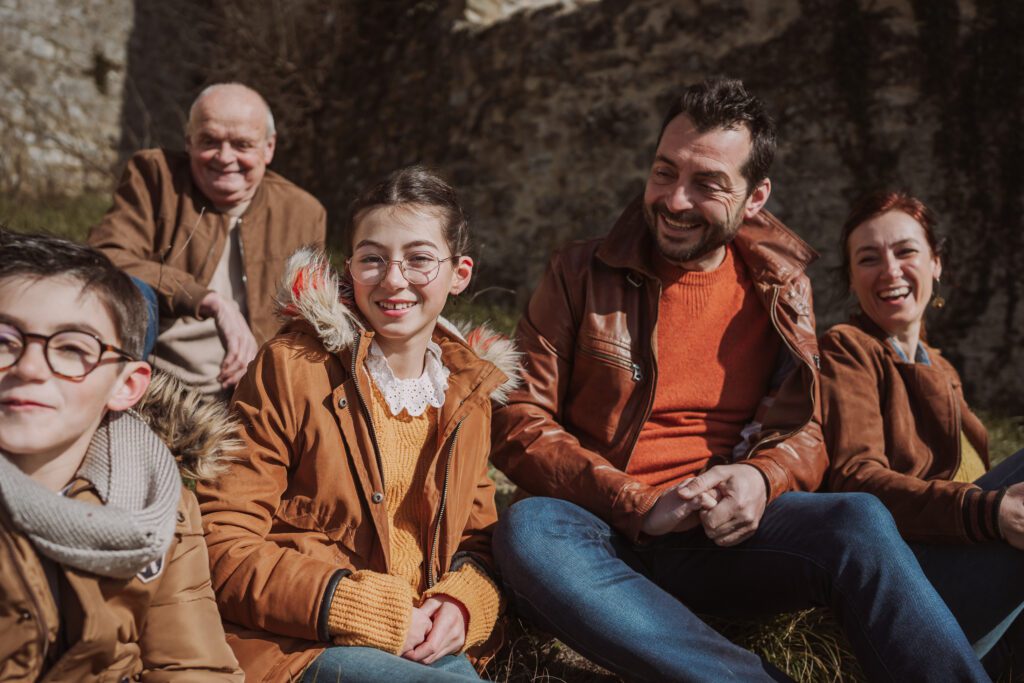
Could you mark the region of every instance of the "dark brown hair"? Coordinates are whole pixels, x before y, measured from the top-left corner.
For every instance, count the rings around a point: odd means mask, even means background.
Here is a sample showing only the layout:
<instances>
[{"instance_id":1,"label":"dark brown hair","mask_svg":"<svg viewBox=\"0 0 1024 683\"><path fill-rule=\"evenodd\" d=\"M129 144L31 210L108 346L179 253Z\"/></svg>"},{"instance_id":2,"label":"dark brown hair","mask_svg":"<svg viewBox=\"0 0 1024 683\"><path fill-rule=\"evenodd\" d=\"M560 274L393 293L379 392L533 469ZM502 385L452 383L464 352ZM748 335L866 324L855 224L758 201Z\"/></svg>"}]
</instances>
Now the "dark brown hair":
<instances>
[{"instance_id":1,"label":"dark brown hair","mask_svg":"<svg viewBox=\"0 0 1024 683\"><path fill-rule=\"evenodd\" d=\"M943 244L936 234L934 215L922 201L907 192L900 191L882 190L865 195L855 203L842 227L840 238L840 249L842 256L842 263L840 275L844 284L848 289L851 264L849 249L850 236L855 229L867 221L890 211L900 211L911 217L921 225L928 244L934 255L941 256Z\"/></svg>"},{"instance_id":2,"label":"dark brown hair","mask_svg":"<svg viewBox=\"0 0 1024 683\"><path fill-rule=\"evenodd\" d=\"M361 213L372 208L386 206L417 205L437 210L441 213L443 234L452 256L466 255L470 247L468 222L454 189L438 172L428 167L416 165L394 171L362 193L350 206L348 229L346 240L347 253L351 253L356 224Z\"/></svg>"},{"instance_id":3,"label":"dark brown hair","mask_svg":"<svg viewBox=\"0 0 1024 683\"><path fill-rule=\"evenodd\" d=\"M113 341L137 360L142 357L149 313L142 293L125 273L120 270L102 253L88 246L49 235L15 233L0 226L0 281L15 277L34 279L69 277L81 283L83 292L94 293L110 314L118 340Z\"/></svg>"},{"instance_id":4,"label":"dark brown hair","mask_svg":"<svg viewBox=\"0 0 1024 683\"><path fill-rule=\"evenodd\" d=\"M776 133L774 121L767 113L761 101L747 92L742 82L734 79L712 78L688 87L675 99L664 118L659 136L659 141L670 122L680 114L688 115L700 133L715 129L735 129L742 125L748 127L752 143L751 152L741 171L748 184L748 196L767 175L776 151Z\"/></svg>"}]
</instances>

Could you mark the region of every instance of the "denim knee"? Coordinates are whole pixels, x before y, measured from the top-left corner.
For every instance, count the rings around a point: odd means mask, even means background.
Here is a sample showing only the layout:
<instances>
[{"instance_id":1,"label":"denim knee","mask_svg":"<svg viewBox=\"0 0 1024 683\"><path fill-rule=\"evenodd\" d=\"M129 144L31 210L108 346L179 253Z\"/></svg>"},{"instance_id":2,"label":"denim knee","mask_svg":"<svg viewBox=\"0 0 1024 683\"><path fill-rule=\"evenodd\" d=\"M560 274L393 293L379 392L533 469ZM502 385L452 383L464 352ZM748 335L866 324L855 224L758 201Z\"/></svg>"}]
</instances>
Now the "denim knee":
<instances>
[{"instance_id":1,"label":"denim knee","mask_svg":"<svg viewBox=\"0 0 1024 683\"><path fill-rule=\"evenodd\" d=\"M832 495L832 505L829 511L829 526L845 544L872 553L885 546L896 544L900 547L905 546L890 512L874 494L856 492Z\"/></svg>"},{"instance_id":2,"label":"denim knee","mask_svg":"<svg viewBox=\"0 0 1024 683\"><path fill-rule=\"evenodd\" d=\"M531 497L515 503L501 515L493 536L493 543L496 548L502 548L507 551L515 551L540 545L546 545L549 541L552 530L580 510L577 506L562 500L548 497Z\"/></svg>"}]
</instances>

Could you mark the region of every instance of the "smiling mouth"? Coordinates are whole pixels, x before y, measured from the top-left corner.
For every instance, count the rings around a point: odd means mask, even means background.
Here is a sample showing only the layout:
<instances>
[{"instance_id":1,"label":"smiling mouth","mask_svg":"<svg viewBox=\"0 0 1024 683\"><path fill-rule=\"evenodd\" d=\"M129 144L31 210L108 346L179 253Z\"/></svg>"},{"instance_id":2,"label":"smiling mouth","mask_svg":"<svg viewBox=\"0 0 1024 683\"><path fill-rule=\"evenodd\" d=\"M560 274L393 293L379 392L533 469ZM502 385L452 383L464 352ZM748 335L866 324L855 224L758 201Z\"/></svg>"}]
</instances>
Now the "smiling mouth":
<instances>
[{"instance_id":1,"label":"smiling mouth","mask_svg":"<svg viewBox=\"0 0 1024 683\"><path fill-rule=\"evenodd\" d=\"M397 302L381 301L376 304L385 310L405 310L414 307L416 302Z\"/></svg>"},{"instance_id":2,"label":"smiling mouth","mask_svg":"<svg viewBox=\"0 0 1024 683\"><path fill-rule=\"evenodd\" d=\"M891 288L878 292L877 296L884 301L897 301L905 298L909 296L911 291L909 286L900 286Z\"/></svg>"},{"instance_id":3,"label":"smiling mouth","mask_svg":"<svg viewBox=\"0 0 1024 683\"><path fill-rule=\"evenodd\" d=\"M4 399L0 401L0 407L12 409L25 409L48 408L52 407L36 401L17 399Z\"/></svg>"},{"instance_id":4,"label":"smiling mouth","mask_svg":"<svg viewBox=\"0 0 1024 683\"><path fill-rule=\"evenodd\" d=\"M688 231L695 230L704 226L703 221L681 221L673 219L663 213L659 214L663 222L670 228L677 231Z\"/></svg>"}]
</instances>

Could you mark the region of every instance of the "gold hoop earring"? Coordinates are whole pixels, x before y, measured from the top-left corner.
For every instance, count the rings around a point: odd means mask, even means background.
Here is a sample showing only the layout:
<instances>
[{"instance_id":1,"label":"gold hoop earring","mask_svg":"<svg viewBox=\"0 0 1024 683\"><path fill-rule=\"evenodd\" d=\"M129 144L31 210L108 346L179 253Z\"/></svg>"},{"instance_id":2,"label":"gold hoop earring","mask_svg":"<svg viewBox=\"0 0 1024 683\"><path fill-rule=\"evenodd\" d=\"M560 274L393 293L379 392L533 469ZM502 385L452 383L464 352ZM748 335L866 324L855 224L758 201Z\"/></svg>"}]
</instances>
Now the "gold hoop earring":
<instances>
[{"instance_id":1,"label":"gold hoop earring","mask_svg":"<svg viewBox=\"0 0 1024 683\"><path fill-rule=\"evenodd\" d=\"M938 309L942 309L946 303L945 299L940 292L940 278L936 277L934 280L933 291L933 296L931 302L931 307Z\"/></svg>"}]
</instances>

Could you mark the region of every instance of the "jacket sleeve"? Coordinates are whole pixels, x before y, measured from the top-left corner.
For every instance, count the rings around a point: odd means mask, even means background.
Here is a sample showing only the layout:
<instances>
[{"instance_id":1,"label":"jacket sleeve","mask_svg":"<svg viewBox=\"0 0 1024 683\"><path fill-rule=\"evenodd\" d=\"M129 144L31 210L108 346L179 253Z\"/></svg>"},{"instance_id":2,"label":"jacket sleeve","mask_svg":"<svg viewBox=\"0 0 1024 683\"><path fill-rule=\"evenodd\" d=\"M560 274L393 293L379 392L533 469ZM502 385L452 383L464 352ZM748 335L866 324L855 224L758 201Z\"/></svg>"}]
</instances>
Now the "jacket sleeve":
<instances>
[{"instance_id":1,"label":"jacket sleeve","mask_svg":"<svg viewBox=\"0 0 1024 683\"><path fill-rule=\"evenodd\" d=\"M956 542L980 541L998 537L996 515L1000 491L985 492L971 484L940 480L926 480L892 470L891 459L898 459L900 454L887 452L885 426L882 411L884 387L887 381L879 359L862 345L852 341L840 331L832 330L821 341L823 412L826 444L832 459L830 477L831 488L836 491L861 491L875 494L891 512L902 535L909 540Z\"/></svg>"},{"instance_id":2,"label":"jacket sleeve","mask_svg":"<svg viewBox=\"0 0 1024 683\"><path fill-rule=\"evenodd\" d=\"M170 254L156 254L156 237L161 188L171 185L171 180L161 178L168 170L147 157L135 155L128 163L114 195L113 205L98 225L91 230L87 240L89 244L106 254L117 267L149 284L156 292L162 313L178 317L186 315L198 316L198 305L209 289L199 283L191 273L163 264ZM192 231L197 226L187 226Z\"/></svg>"},{"instance_id":3,"label":"jacket sleeve","mask_svg":"<svg viewBox=\"0 0 1024 683\"><path fill-rule=\"evenodd\" d=\"M209 578L209 565L198 506L193 494L183 488L178 510L177 542L166 561L159 587L151 602L140 638L141 656L144 668L143 680L152 682L173 681L243 681L243 675L227 642Z\"/></svg>"},{"instance_id":4,"label":"jacket sleeve","mask_svg":"<svg viewBox=\"0 0 1024 683\"><path fill-rule=\"evenodd\" d=\"M799 304L789 304L790 315L778 315L779 323L791 326L790 336L801 348L785 353L772 381L772 388L761 402L755 416L756 429L748 443L750 450L747 459L742 461L757 468L766 480L768 503L787 491L815 491L821 486L828 468L828 458L821 430L821 406L818 367L819 353L816 336L810 282L804 274L792 287L796 294L790 298Z\"/></svg>"},{"instance_id":5,"label":"jacket sleeve","mask_svg":"<svg viewBox=\"0 0 1024 683\"><path fill-rule=\"evenodd\" d=\"M599 454L582 446L563 426L563 406L573 367L578 321L574 311L582 311L582 301L574 301L570 283L574 280L563 266L560 254L555 254L517 327L517 347L524 353L523 386L512 393L507 404L495 410L492 453L493 462L519 486L532 494L560 498L576 504L601 517L634 541L639 538L643 518L659 497L656 488L643 484L614 466Z\"/></svg>"},{"instance_id":6,"label":"jacket sleeve","mask_svg":"<svg viewBox=\"0 0 1024 683\"><path fill-rule=\"evenodd\" d=\"M333 595L333 586L348 569L313 557L266 539L289 480L289 469L303 443L300 431L304 413L310 408L302 397L303 387L311 379L294 370L288 358L298 352L289 344L272 340L261 349L237 388L231 404L242 425L240 432L244 455L214 482L197 486L210 557L212 581L223 618L243 626L313 641L321 640L326 629L319 628L327 613L323 603Z\"/></svg>"}]
</instances>

